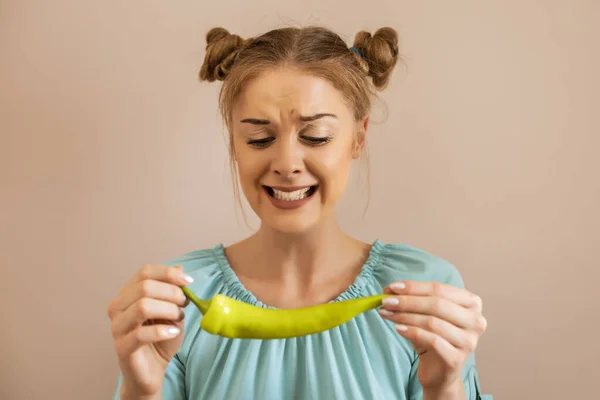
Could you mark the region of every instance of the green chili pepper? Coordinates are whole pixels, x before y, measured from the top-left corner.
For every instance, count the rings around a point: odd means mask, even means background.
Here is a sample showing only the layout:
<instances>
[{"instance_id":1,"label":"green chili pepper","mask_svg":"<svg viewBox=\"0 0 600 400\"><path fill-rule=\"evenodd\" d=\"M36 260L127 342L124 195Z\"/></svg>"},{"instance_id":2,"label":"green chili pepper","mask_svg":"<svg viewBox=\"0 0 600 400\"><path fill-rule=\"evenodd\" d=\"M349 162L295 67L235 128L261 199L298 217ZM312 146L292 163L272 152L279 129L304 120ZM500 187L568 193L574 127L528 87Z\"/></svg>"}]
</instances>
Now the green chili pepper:
<instances>
[{"instance_id":1,"label":"green chili pepper","mask_svg":"<svg viewBox=\"0 0 600 400\"><path fill-rule=\"evenodd\" d=\"M209 333L229 338L256 339L276 339L296 337L322 332L343 324L361 313L380 306L384 298L391 295L384 294L294 309L270 309L252 305L220 294L215 296L210 300L199 299L188 287L182 287L183 292L200 311L204 315L200 325L203 330Z\"/></svg>"}]
</instances>

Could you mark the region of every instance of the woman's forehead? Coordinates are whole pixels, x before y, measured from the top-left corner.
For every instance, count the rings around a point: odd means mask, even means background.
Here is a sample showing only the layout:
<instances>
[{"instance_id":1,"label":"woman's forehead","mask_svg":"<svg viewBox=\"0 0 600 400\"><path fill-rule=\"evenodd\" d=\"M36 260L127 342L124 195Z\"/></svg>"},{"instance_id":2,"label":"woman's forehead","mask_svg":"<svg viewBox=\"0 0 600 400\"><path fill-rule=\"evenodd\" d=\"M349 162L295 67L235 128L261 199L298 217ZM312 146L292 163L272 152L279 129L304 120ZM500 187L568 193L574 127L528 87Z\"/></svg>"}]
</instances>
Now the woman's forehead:
<instances>
[{"instance_id":1,"label":"woman's forehead","mask_svg":"<svg viewBox=\"0 0 600 400\"><path fill-rule=\"evenodd\" d=\"M342 94L327 80L316 76L288 69L265 72L247 83L236 103L235 114L242 115L255 113L276 114L284 113L293 116L304 116L322 113L342 114L347 113L346 106ZM253 115L248 117L257 117Z\"/></svg>"}]
</instances>

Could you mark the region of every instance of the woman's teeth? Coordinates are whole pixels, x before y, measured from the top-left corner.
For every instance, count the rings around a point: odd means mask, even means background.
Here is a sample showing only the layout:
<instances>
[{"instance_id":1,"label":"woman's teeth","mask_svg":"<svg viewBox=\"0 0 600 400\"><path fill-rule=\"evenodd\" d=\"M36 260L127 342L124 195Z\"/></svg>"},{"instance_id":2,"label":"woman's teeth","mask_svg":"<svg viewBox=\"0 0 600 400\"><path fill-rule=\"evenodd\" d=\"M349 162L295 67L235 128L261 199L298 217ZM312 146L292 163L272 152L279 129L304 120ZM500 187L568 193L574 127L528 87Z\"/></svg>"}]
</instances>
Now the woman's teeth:
<instances>
[{"instance_id":1,"label":"woman's teeth","mask_svg":"<svg viewBox=\"0 0 600 400\"><path fill-rule=\"evenodd\" d=\"M294 201L303 199L308 197L308 193L312 187L308 187L306 188L291 192L286 192L282 191L272 188L273 197L279 200L288 201Z\"/></svg>"}]
</instances>

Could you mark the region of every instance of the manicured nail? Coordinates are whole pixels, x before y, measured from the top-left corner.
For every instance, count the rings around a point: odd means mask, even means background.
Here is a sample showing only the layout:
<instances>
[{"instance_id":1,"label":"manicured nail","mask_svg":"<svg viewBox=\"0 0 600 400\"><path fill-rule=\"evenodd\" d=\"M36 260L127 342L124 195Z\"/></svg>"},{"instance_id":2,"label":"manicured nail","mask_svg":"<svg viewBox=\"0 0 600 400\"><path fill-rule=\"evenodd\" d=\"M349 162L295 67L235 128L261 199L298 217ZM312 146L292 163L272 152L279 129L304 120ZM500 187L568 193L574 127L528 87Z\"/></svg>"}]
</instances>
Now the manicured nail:
<instances>
[{"instance_id":1,"label":"manicured nail","mask_svg":"<svg viewBox=\"0 0 600 400\"><path fill-rule=\"evenodd\" d=\"M394 313L388 310L382 308L380 309L379 310L380 315L385 316L390 316L394 314Z\"/></svg>"},{"instance_id":2,"label":"manicured nail","mask_svg":"<svg viewBox=\"0 0 600 400\"><path fill-rule=\"evenodd\" d=\"M399 331L407 331L408 327L406 325L398 324L397 323L396 328Z\"/></svg>"},{"instance_id":3,"label":"manicured nail","mask_svg":"<svg viewBox=\"0 0 600 400\"><path fill-rule=\"evenodd\" d=\"M394 306L399 304L399 299L396 297L387 297L382 300L382 304L385 306Z\"/></svg>"},{"instance_id":4,"label":"manicured nail","mask_svg":"<svg viewBox=\"0 0 600 400\"><path fill-rule=\"evenodd\" d=\"M405 288L406 288L406 284L403 282L396 282L394 283L393 283L389 286L394 290L401 290Z\"/></svg>"},{"instance_id":5,"label":"manicured nail","mask_svg":"<svg viewBox=\"0 0 600 400\"><path fill-rule=\"evenodd\" d=\"M181 277L182 281L183 281L189 284L193 282L195 280L192 277L186 274L182 274Z\"/></svg>"},{"instance_id":6,"label":"manicured nail","mask_svg":"<svg viewBox=\"0 0 600 400\"><path fill-rule=\"evenodd\" d=\"M166 336L174 336L180 333L180 329L176 327L170 327L166 329L165 328L164 332Z\"/></svg>"}]
</instances>

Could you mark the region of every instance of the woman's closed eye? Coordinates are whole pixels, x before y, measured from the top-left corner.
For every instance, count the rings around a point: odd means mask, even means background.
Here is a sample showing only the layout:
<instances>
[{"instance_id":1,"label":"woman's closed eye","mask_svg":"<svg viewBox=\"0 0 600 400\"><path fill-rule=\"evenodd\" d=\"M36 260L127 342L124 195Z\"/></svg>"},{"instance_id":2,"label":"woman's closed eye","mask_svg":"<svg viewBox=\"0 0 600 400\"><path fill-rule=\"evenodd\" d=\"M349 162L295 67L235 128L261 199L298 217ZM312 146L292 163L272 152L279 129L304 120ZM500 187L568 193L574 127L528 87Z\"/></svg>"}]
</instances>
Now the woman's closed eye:
<instances>
[{"instance_id":1,"label":"woman's closed eye","mask_svg":"<svg viewBox=\"0 0 600 400\"><path fill-rule=\"evenodd\" d=\"M332 137L331 136L323 137L304 136L300 136L299 139L309 145L314 146L320 146L325 144L331 141ZM251 146L257 148L264 148L270 145L275 139L275 137L265 137L267 138L255 139L247 140L247 143Z\"/></svg>"},{"instance_id":2,"label":"woman's closed eye","mask_svg":"<svg viewBox=\"0 0 600 400\"><path fill-rule=\"evenodd\" d=\"M310 123L305 126L299 133L300 140L312 146L320 146L330 142L333 137L330 132L328 128L319 124L314 123Z\"/></svg>"},{"instance_id":3,"label":"woman's closed eye","mask_svg":"<svg viewBox=\"0 0 600 400\"><path fill-rule=\"evenodd\" d=\"M318 146L323 145L331 141L332 137L331 136L321 137L304 136L300 136L300 139L305 142L313 146Z\"/></svg>"},{"instance_id":4,"label":"woman's closed eye","mask_svg":"<svg viewBox=\"0 0 600 400\"><path fill-rule=\"evenodd\" d=\"M267 137L265 138L248 140L247 143L251 146L257 148L262 148L266 147L270 144L275 140L275 137Z\"/></svg>"}]
</instances>

